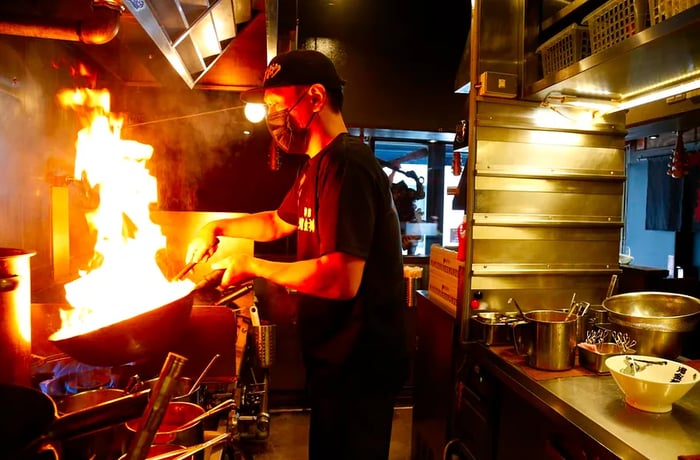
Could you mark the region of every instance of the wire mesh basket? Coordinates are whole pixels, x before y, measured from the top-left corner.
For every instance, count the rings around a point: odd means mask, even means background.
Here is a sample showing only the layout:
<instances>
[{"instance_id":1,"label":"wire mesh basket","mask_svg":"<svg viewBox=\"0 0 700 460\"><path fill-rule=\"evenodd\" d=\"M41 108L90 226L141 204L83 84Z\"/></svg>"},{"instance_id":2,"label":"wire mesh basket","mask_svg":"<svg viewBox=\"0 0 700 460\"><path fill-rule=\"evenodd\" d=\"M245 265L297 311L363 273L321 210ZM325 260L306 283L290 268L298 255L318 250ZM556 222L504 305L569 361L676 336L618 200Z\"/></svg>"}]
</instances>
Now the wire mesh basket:
<instances>
[{"instance_id":1,"label":"wire mesh basket","mask_svg":"<svg viewBox=\"0 0 700 460\"><path fill-rule=\"evenodd\" d=\"M583 23L588 25L591 44L591 54L595 54L629 38L647 27L649 23L649 0L610 0L584 18Z\"/></svg>"},{"instance_id":2,"label":"wire mesh basket","mask_svg":"<svg viewBox=\"0 0 700 460\"><path fill-rule=\"evenodd\" d=\"M700 4L700 0L648 0L649 4L649 11L651 23L653 25L657 24L693 6Z\"/></svg>"},{"instance_id":3,"label":"wire mesh basket","mask_svg":"<svg viewBox=\"0 0 700 460\"><path fill-rule=\"evenodd\" d=\"M548 40L537 48L536 52L540 54L542 63L543 73L546 76L567 67L589 55L591 51L588 27L572 24Z\"/></svg>"}]
</instances>

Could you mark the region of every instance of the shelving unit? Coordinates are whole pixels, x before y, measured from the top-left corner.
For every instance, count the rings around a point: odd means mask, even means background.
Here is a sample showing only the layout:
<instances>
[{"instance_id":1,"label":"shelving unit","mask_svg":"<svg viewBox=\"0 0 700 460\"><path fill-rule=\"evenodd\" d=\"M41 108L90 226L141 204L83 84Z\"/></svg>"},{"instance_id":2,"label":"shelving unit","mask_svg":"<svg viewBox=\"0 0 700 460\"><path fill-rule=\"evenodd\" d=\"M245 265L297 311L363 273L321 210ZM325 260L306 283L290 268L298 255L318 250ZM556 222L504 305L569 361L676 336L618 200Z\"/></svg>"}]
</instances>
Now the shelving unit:
<instances>
[{"instance_id":1,"label":"shelving unit","mask_svg":"<svg viewBox=\"0 0 700 460\"><path fill-rule=\"evenodd\" d=\"M541 101L551 91L571 90L579 93L598 94L618 94L624 100L633 96L662 86L671 81L676 81L700 76L700 70L694 66L700 59L700 42L697 38L697 29L700 25L700 4L642 31L628 39L605 50L583 59L540 80L525 85L524 98L528 100Z\"/></svg>"}]
</instances>

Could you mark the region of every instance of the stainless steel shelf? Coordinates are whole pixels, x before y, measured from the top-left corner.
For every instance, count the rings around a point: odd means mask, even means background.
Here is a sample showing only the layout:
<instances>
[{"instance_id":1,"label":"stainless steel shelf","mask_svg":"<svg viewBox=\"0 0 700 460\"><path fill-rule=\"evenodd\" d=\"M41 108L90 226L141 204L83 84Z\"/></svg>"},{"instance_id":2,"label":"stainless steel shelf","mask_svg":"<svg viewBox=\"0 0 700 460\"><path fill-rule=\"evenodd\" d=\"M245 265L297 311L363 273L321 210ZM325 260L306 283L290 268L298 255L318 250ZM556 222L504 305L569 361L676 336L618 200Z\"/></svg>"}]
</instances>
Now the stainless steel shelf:
<instances>
[{"instance_id":1,"label":"stainless steel shelf","mask_svg":"<svg viewBox=\"0 0 700 460\"><path fill-rule=\"evenodd\" d=\"M700 42L697 29L700 25L700 4L666 20L641 31L630 38L533 83L525 88L525 99L542 101L549 92L571 90L579 93L600 94L619 94L623 100L665 85L670 82L700 76L700 70L696 65L700 60Z\"/></svg>"}]
</instances>

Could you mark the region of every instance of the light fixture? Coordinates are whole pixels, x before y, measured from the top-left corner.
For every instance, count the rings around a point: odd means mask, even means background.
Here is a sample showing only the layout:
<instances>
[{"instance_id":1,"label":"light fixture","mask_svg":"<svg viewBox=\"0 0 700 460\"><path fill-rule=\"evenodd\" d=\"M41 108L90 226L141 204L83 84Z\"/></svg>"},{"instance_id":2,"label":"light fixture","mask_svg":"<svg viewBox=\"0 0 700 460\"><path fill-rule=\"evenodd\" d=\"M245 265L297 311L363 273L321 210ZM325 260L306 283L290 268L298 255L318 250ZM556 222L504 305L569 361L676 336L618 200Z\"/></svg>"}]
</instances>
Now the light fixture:
<instances>
[{"instance_id":1,"label":"light fixture","mask_svg":"<svg viewBox=\"0 0 700 460\"><path fill-rule=\"evenodd\" d=\"M587 94L579 93L568 90L559 91L553 91L547 94L541 103L542 106L547 107L560 106L577 107L601 113L611 113L619 110L619 96L610 94Z\"/></svg>"},{"instance_id":2,"label":"light fixture","mask_svg":"<svg viewBox=\"0 0 700 460\"><path fill-rule=\"evenodd\" d=\"M265 118L266 112L266 107L264 104L252 103L246 103L244 110L245 115L248 120L253 123L257 123L261 121Z\"/></svg>"},{"instance_id":3,"label":"light fixture","mask_svg":"<svg viewBox=\"0 0 700 460\"><path fill-rule=\"evenodd\" d=\"M671 86L667 88L646 92L639 96L621 101L617 110L623 110L633 108L648 103L669 98L673 99L667 102L679 102L687 98L694 97L693 91L700 89L700 77L693 80Z\"/></svg>"}]
</instances>

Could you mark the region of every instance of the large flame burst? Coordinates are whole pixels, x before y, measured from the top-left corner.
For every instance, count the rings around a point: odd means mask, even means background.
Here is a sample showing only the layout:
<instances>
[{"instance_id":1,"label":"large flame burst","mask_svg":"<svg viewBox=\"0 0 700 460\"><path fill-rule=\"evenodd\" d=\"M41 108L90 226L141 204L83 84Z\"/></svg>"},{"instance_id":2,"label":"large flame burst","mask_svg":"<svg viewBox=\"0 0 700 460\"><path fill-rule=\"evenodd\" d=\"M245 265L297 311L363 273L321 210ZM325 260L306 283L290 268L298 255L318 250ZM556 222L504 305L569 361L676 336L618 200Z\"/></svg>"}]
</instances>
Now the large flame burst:
<instances>
[{"instance_id":1,"label":"large flame burst","mask_svg":"<svg viewBox=\"0 0 700 460\"><path fill-rule=\"evenodd\" d=\"M62 105L79 111L87 125L79 131L76 143L75 177L80 178L92 189L99 193L99 206L86 214L87 222L96 236L93 259L89 269L81 271L79 278L65 285L66 299L73 309L62 312L62 328L53 338L64 338L84 333L123 320L182 298L192 290L192 281L168 282L156 263L156 253L167 244L161 228L150 220L150 206L157 201L157 179L149 174L146 164L153 154L152 146L121 138L123 119L110 113L110 93L106 90L77 89L61 91L57 97Z\"/></svg>"}]
</instances>

